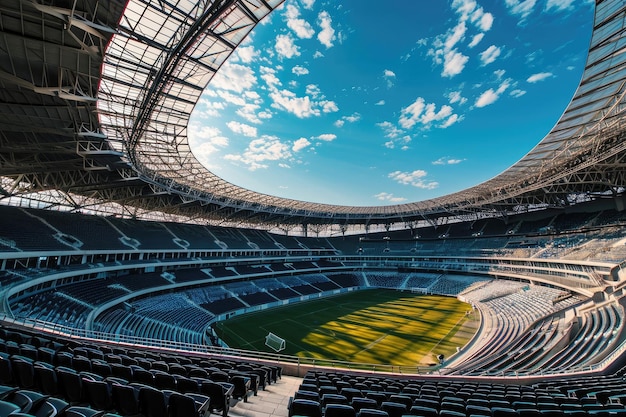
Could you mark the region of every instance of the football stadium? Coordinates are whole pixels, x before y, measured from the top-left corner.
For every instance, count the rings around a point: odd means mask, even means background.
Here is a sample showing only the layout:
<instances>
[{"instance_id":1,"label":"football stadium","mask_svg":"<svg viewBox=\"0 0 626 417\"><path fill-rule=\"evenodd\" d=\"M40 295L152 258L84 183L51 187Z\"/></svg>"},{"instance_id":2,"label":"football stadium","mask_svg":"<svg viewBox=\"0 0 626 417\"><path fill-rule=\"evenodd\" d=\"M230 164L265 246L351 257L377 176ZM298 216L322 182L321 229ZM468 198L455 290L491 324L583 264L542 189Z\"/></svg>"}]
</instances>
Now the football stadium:
<instances>
[{"instance_id":1,"label":"football stadium","mask_svg":"<svg viewBox=\"0 0 626 417\"><path fill-rule=\"evenodd\" d=\"M622 0L595 0L591 38L580 84L556 125L524 157L497 176L461 191L428 200L381 206L344 206L278 197L237 186L210 171L194 157L187 137L190 114L214 75L261 21L281 5L284 0L1 0L0 13L0 416L71 417L86 416L202 417L206 416L419 417L605 417L626 415L625 251L626 247L626 3Z\"/></svg>"}]
</instances>

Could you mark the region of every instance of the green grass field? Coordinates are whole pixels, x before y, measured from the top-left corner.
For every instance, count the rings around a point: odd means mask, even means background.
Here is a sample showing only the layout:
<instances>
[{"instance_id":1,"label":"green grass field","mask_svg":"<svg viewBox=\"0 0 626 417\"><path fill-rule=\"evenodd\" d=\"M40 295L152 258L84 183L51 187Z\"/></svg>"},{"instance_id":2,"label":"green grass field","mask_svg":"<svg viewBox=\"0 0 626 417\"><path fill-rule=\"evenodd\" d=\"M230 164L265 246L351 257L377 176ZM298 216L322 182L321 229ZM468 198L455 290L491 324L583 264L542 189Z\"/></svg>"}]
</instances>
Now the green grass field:
<instances>
[{"instance_id":1,"label":"green grass field","mask_svg":"<svg viewBox=\"0 0 626 417\"><path fill-rule=\"evenodd\" d=\"M303 302L238 316L216 324L215 331L231 348L273 352L265 343L265 338L270 331L286 340L286 348L281 353L303 357L375 364L398 365L427 365L435 363L437 354L444 354L447 358L472 337L478 325L476 313L466 315L471 306L451 297L421 295L391 290L371 289Z\"/></svg>"}]
</instances>

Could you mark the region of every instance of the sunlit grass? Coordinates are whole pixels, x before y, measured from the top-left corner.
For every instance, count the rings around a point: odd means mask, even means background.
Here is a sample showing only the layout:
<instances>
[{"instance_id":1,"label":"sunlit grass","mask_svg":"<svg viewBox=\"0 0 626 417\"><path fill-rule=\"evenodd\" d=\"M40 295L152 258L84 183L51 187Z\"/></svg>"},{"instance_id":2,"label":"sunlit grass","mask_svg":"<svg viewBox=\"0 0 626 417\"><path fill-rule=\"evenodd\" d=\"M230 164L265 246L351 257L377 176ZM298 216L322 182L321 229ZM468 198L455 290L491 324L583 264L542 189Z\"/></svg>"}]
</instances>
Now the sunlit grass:
<instances>
[{"instance_id":1,"label":"sunlit grass","mask_svg":"<svg viewBox=\"0 0 626 417\"><path fill-rule=\"evenodd\" d=\"M449 356L472 337L475 328L474 315L466 315L471 306L451 297L421 295L391 290L365 290L327 298L304 302L238 316L217 324L216 331L229 347L272 352L265 344L265 337L271 332L286 340L286 349L280 353L319 359L328 359L364 363L402 365L429 364L435 362L438 354Z\"/></svg>"}]
</instances>

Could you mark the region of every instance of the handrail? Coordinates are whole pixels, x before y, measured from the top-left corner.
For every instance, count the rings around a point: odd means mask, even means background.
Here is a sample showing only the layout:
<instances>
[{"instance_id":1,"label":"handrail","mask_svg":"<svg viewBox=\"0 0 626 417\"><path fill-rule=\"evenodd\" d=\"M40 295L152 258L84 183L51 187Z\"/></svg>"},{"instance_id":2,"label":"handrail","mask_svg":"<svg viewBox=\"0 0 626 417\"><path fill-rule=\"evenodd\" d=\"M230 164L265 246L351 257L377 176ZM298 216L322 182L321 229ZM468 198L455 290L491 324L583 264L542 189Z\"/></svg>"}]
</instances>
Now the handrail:
<instances>
[{"instance_id":1,"label":"handrail","mask_svg":"<svg viewBox=\"0 0 626 417\"><path fill-rule=\"evenodd\" d=\"M144 338L75 328L59 324L33 319L16 319L0 314L0 322L41 332L63 338L100 343L112 343L123 346L141 348L155 348L161 351L189 354L196 354L272 362L279 364L292 364L298 367L308 367L314 369L338 369L395 375L430 376L443 376L447 378L482 379L515 379L539 377L545 378L554 377L561 377L565 375L577 375L601 372L607 368L626 351L626 339L615 350L599 363L565 370L524 372L516 371L514 375L501 371L474 376L455 374L456 368L451 368L439 366L415 366L365 363L302 357L277 353L236 349L225 347L202 345L166 340Z\"/></svg>"}]
</instances>

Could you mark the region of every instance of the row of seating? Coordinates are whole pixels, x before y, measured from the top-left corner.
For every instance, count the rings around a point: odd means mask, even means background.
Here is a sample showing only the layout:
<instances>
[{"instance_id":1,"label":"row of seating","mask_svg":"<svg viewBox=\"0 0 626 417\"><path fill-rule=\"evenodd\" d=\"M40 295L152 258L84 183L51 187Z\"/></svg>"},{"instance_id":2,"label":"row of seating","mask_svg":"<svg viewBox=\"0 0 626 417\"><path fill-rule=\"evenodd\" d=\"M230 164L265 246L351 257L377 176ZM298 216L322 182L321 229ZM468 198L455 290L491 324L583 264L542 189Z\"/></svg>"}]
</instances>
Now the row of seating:
<instances>
[{"instance_id":1,"label":"row of seating","mask_svg":"<svg viewBox=\"0 0 626 417\"><path fill-rule=\"evenodd\" d=\"M250 362L169 354L146 350L128 349L106 346L85 346L73 341L60 341L39 336L25 334L1 328L0 359L0 384L29 393L45 402L43 398L54 398L54 404L44 406L46 410L59 405L65 410L72 406L88 407L102 414L106 412L119 414L124 416L141 414L145 417L201 417L204 413L219 412L226 417L228 410L240 400L247 401L248 397L280 378L282 369L278 366L261 365ZM9 407L11 413L15 413L17 409ZM43 412L42 417L51 417ZM189 414L189 410L194 410L195 414Z\"/></svg>"},{"instance_id":2,"label":"row of seating","mask_svg":"<svg viewBox=\"0 0 626 417\"><path fill-rule=\"evenodd\" d=\"M406 379L386 377L366 376L337 371L333 372L311 371L304 377L303 382L290 400L288 406L289 416L326 417L399 417L410 415L425 417L479 417L579 417L594 416L611 417L626 416L626 409L623 392L626 382L622 376L613 378L611 388L593 389L583 392L579 386L568 386L569 396L560 389L538 385L517 385L509 383L478 383L442 378L428 379ZM605 393L602 403L596 395L597 392ZM577 395L571 395L571 389L578 389ZM616 393L621 388L622 396Z\"/></svg>"}]
</instances>

